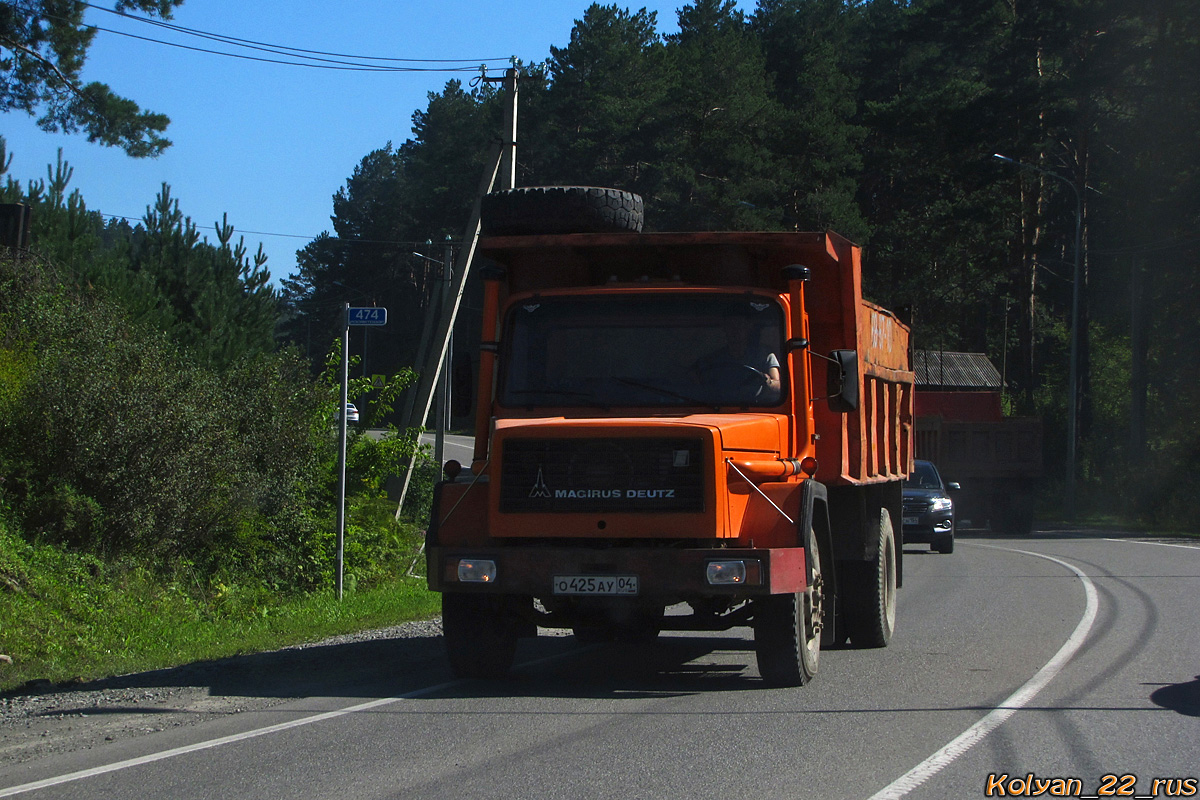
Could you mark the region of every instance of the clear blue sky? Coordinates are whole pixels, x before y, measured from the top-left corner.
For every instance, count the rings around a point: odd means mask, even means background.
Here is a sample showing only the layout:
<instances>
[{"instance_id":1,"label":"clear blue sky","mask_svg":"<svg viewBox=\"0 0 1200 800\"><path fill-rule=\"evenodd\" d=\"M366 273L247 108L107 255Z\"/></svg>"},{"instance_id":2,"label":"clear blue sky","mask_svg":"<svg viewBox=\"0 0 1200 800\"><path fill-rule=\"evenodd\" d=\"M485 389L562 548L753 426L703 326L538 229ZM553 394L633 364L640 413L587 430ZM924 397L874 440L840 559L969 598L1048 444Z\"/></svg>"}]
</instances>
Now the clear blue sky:
<instances>
[{"instance_id":1,"label":"clear blue sky","mask_svg":"<svg viewBox=\"0 0 1200 800\"><path fill-rule=\"evenodd\" d=\"M336 71L258 62L183 49L108 32L97 33L83 75L84 82L98 80L147 109L169 115L172 147L157 159L131 159L118 149L89 144L84 136L40 132L32 117L12 112L0 116L0 127L13 157L9 175L22 182L44 177L59 148L74 170L71 186L79 189L90 210L140 219L165 181L184 212L214 242L213 226L225 212L252 254L262 242L275 281L295 270L295 251L330 226L331 199L366 154L390 141L397 145L411 137L411 114L426 107L428 93L440 91L449 79L471 80L484 60L500 72L512 55L528 63L548 59L551 46L565 47L575 20L581 17L591 0L517 0L505 4L480 0L356 0L350 3L318 0L187 0L170 23L209 33L300 49L385 58L463 60L459 65L411 64L417 67L469 67L469 72L388 72ZM142 37L263 58L282 57L181 34L90 8L86 23ZM677 10L685 0L652 0L618 6L657 11L660 33L676 32ZM741 0L738 7L750 13L754 0ZM111 0L93 0L95 5L111 7Z\"/></svg>"}]
</instances>

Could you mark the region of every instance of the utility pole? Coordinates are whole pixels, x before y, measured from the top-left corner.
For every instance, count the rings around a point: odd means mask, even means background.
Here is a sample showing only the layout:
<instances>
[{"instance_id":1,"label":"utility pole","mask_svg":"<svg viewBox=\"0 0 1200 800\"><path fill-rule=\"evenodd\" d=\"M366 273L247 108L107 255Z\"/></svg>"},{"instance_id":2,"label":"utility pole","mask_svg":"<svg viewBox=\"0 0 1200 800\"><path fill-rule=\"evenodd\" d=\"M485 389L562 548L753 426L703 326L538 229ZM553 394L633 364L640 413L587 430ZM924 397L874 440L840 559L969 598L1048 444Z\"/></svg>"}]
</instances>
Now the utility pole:
<instances>
[{"instance_id":1,"label":"utility pole","mask_svg":"<svg viewBox=\"0 0 1200 800\"><path fill-rule=\"evenodd\" d=\"M445 449L445 437L450 425L451 375L453 364L453 330L451 328L447 345L447 355L440 370L436 415L434 456L436 463L440 465L444 463ZM442 281L448 285L453 279L452 269L453 247L448 243L444 246L443 257L443 270Z\"/></svg>"},{"instance_id":2,"label":"utility pole","mask_svg":"<svg viewBox=\"0 0 1200 800\"><path fill-rule=\"evenodd\" d=\"M512 189L516 184L516 155L518 71L515 67L508 68L502 81L509 99L504 108L503 131L503 147L499 174L500 184L497 188L501 190Z\"/></svg>"},{"instance_id":3,"label":"utility pole","mask_svg":"<svg viewBox=\"0 0 1200 800\"><path fill-rule=\"evenodd\" d=\"M442 366L437 385L437 404L435 410L435 432L434 459L439 464L443 463L445 434L450 422L450 370L453 359L453 331L448 349L450 364ZM415 251L411 254L439 266L439 276L432 289L429 313L436 315L435 320L446 313L450 294L449 287L453 277L453 246L447 242L443 247L443 259L439 261ZM409 462L402 487L396 513L397 519L410 486L415 460L415 455ZM423 362L429 349L430 327L424 327L417 358ZM410 400L405 409L405 415L411 414L413 404Z\"/></svg>"},{"instance_id":4,"label":"utility pole","mask_svg":"<svg viewBox=\"0 0 1200 800\"><path fill-rule=\"evenodd\" d=\"M427 357L418 366L418 380L410 405L406 404L403 422L406 430L424 426L430 412L440 372L446 365L450 340L480 235L480 209L482 196L497 188L510 190L515 182L517 101L518 70L514 67L507 69L503 78L482 78L486 81L503 83L508 93L504 114L504 130L501 137L490 147L463 239L463 244L454 263L447 304L438 321ZM413 469L411 463L395 514L399 518Z\"/></svg>"}]
</instances>

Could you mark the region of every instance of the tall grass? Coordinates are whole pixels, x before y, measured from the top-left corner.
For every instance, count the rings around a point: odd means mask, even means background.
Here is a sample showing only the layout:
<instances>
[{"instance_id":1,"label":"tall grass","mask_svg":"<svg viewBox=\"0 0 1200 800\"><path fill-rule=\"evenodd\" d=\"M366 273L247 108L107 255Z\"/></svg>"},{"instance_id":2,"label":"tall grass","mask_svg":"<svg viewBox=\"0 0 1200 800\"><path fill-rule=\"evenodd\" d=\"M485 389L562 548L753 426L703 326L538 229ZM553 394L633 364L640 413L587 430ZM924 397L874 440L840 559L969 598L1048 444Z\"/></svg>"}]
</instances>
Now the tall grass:
<instances>
[{"instance_id":1,"label":"tall grass","mask_svg":"<svg viewBox=\"0 0 1200 800\"><path fill-rule=\"evenodd\" d=\"M13 664L0 664L0 692L11 691L35 681L67 682L149 670L274 648L436 615L440 606L437 595L426 590L423 577L400 576L348 591L340 603L330 589L302 594L265 596L255 591L255 603L238 599L236 586L205 593L183 574L168 582L143 566L106 564L90 555L68 552L52 544L30 544L0 526L0 652L12 658Z\"/></svg>"}]
</instances>

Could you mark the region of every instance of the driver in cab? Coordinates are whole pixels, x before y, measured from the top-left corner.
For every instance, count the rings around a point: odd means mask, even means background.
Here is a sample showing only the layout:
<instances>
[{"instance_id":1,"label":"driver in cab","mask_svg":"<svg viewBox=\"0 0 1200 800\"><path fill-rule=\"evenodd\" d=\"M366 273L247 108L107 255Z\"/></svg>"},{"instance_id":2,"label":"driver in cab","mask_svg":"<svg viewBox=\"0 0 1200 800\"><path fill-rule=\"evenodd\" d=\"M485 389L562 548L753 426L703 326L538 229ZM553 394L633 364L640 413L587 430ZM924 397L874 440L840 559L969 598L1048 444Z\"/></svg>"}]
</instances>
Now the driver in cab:
<instances>
[{"instance_id":1,"label":"driver in cab","mask_svg":"<svg viewBox=\"0 0 1200 800\"><path fill-rule=\"evenodd\" d=\"M770 404L778 400L781 388L780 364L776 354L768 348L757 345L752 334L753 323L742 315L728 315L722 321L724 343L721 348L697 360L691 368L700 384L714 387L724 395L734 388L738 396L755 403Z\"/></svg>"}]
</instances>

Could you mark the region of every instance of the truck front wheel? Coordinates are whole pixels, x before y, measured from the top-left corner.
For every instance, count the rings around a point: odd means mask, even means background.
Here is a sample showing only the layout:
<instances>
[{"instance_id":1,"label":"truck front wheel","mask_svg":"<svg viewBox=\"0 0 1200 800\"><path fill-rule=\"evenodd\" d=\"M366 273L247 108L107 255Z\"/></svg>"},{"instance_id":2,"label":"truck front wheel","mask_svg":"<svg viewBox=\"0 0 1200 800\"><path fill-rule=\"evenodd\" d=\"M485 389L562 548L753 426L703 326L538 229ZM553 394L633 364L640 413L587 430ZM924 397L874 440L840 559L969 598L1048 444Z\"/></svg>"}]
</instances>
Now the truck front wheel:
<instances>
[{"instance_id":1,"label":"truck front wheel","mask_svg":"<svg viewBox=\"0 0 1200 800\"><path fill-rule=\"evenodd\" d=\"M811 547L807 554L812 566L812 578L806 590L792 594L767 596L756 601L754 628L756 656L760 674L767 683L774 686L798 686L807 683L817 674L824 617L824 589L818 545L815 536L811 536Z\"/></svg>"},{"instance_id":2,"label":"truck front wheel","mask_svg":"<svg viewBox=\"0 0 1200 800\"><path fill-rule=\"evenodd\" d=\"M508 607L510 599L502 595L442 593L442 614L443 634L451 669L457 678L499 678L507 674L513 662L519 634L519 623Z\"/></svg>"}]
</instances>

